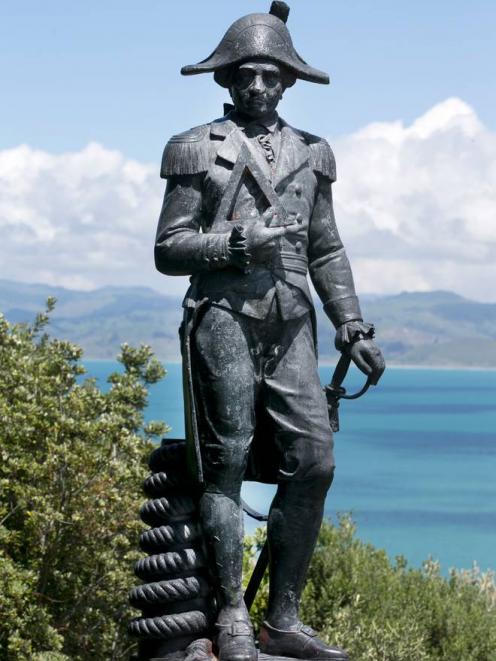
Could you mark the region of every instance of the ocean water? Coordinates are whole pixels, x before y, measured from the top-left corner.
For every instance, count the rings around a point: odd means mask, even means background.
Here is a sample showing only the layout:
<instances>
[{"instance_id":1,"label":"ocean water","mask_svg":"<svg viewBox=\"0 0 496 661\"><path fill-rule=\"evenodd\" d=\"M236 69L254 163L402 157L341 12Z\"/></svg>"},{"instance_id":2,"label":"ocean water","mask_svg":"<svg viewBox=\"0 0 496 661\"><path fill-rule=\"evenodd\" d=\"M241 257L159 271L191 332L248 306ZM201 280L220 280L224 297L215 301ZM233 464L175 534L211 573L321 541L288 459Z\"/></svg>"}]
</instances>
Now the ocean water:
<instances>
[{"instance_id":1,"label":"ocean water","mask_svg":"<svg viewBox=\"0 0 496 661\"><path fill-rule=\"evenodd\" d=\"M340 409L341 432L335 434L336 476L326 502L326 516L335 522L338 513L351 513L357 525L357 537L386 550L390 556L404 555L412 566L419 566L428 556L439 561L444 573L451 567L468 568L475 562L483 569L496 568L496 371L412 369L388 368L380 383L359 400L342 402ZM183 437L184 430L180 365L169 364L167 378L151 389L146 418L165 420L172 428L170 437ZM248 483L243 487L243 497L256 510L267 512L274 490L272 486ZM117 368L117 364L109 361L86 361L87 370L103 384L108 374ZM350 393L361 386L364 377L356 370L351 370L345 385ZM330 381L332 366L320 369L323 383ZM257 525L246 520L247 533Z\"/></svg>"}]
</instances>

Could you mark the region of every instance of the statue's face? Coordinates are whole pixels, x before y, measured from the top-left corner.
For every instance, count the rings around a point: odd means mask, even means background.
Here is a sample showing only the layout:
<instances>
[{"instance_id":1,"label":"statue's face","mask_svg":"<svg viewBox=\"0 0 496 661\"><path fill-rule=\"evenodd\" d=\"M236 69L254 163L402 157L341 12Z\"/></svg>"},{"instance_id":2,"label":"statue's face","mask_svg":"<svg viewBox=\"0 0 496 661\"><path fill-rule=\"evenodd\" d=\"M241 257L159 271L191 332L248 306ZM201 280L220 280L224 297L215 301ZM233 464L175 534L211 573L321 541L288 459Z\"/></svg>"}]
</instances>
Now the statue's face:
<instances>
[{"instance_id":1,"label":"statue's face","mask_svg":"<svg viewBox=\"0 0 496 661\"><path fill-rule=\"evenodd\" d=\"M261 60L241 64L234 73L230 90L233 103L238 111L255 119L259 119L273 112L276 108L284 92L283 73L280 68L275 62Z\"/></svg>"}]
</instances>

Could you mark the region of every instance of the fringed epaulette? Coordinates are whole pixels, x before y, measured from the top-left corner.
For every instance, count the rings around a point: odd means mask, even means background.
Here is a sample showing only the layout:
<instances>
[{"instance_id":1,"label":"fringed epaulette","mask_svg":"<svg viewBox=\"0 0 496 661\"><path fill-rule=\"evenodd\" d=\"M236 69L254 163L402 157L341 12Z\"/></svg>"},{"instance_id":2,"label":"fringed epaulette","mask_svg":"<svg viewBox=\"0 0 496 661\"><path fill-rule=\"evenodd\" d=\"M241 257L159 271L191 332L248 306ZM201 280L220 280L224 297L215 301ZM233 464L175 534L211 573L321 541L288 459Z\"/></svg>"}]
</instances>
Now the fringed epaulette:
<instances>
[{"instance_id":1,"label":"fringed epaulette","mask_svg":"<svg viewBox=\"0 0 496 661\"><path fill-rule=\"evenodd\" d=\"M336 165L334 155L330 146L326 140L320 137L304 132L302 133L310 149L311 154L310 163L313 170L325 177L329 178L332 183L336 180Z\"/></svg>"},{"instance_id":2,"label":"fringed epaulette","mask_svg":"<svg viewBox=\"0 0 496 661\"><path fill-rule=\"evenodd\" d=\"M177 175L192 175L207 171L210 165L210 142L208 138L210 129L209 125L202 125L171 137L163 152L160 177L165 178Z\"/></svg>"}]
</instances>

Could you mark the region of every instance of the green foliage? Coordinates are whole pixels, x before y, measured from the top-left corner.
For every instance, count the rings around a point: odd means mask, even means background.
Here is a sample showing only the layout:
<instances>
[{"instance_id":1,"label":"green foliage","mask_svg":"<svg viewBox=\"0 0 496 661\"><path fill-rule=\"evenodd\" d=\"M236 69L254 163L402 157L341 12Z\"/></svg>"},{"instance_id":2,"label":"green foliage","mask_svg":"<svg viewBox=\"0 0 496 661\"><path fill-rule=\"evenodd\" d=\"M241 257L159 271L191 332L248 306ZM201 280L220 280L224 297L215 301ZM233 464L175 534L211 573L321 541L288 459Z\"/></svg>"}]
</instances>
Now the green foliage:
<instances>
[{"instance_id":1,"label":"green foliage","mask_svg":"<svg viewBox=\"0 0 496 661\"><path fill-rule=\"evenodd\" d=\"M109 392L103 393L92 379L78 379L85 371L80 362L82 350L74 344L50 338L43 332L55 300L49 299L46 313L38 315L33 325L12 325L0 316L0 659L49 661L128 658L129 640L125 632L130 613L126 603L126 594L133 581L131 565L137 554L137 538L141 527L136 512L142 497L140 489L153 436L168 431L161 423L144 425L143 410L147 403L147 385L161 379L165 372L146 345L136 350L124 344L119 358L125 370L111 375Z\"/></svg>"},{"instance_id":2,"label":"green foliage","mask_svg":"<svg viewBox=\"0 0 496 661\"><path fill-rule=\"evenodd\" d=\"M342 517L337 528L326 522L322 528L309 572L301 609L302 620L315 628L330 642L348 649L352 661L496 661L496 588L493 575L483 574L476 568L469 571L453 571L448 579L441 577L437 563L426 561L422 570L408 568L405 559L399 556L392 565L385 552L356 540L354 525L348 517ZM244 568L247 574L263 541L263 533L257 530L256 537L247 539ZM267 581L266 577L252 611L258 625L263 617L267 601Z\"/></svg>"},{"instance_id":3,"label":"green foliage","mask_svg":"<svg viewBox=\"0 0 496 661\"><path fill-rule=\"evenodd\" d=\"M32 325L11 325L0 314L0 659L15 661L76 661L128 659L130 644L124 628L131 615L124 598L134 580L131 574L132 561L138 556L137 539L141 526L137 518L141 479L145 476L151 438L167 431L163 423L144 424L143 412L147 402L147 386L163 377L164 371L147 346L135 349L123 344L120 359L124 370L109 377L110 389L104 394L92 379L82 380L81 349L73 344L49 338L44 332L54 301L49 299L47 313L38 316ZM303 596L302 619L316 628L327 640L347 648L355 661L496 661L496 589L493 576L474 570L452 573L447 580L440 575L438 565L428 561L422 570L409 569L402 557L392 565L384 552L357 541L352 521L343 517L338 527L323 525ZM265 538L261 529L246 542L244 570L247 578ZM264 616L269 586L265 577L251 613L258 624Z\"/></svg>"}]
</instances>

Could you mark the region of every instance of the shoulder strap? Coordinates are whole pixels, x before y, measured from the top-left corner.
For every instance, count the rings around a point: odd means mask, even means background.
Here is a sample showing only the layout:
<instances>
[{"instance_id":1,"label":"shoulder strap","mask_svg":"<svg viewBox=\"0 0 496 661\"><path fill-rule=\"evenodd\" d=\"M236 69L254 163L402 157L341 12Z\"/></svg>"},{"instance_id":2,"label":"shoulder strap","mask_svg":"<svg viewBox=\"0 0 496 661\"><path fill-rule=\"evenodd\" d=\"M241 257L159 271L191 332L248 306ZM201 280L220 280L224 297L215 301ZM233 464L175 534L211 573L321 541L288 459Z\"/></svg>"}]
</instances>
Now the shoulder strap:
<instances>
[{"instance_id":1,"label":"shoulder strap","mask_svg":"<svg viewBox=\"0 0 496 661\"><path fill-rule=\"evenodd\" d=\"M160 176L163 178L176 175L192 175L207 171L210 165L210 148L209 133L210 127L208 124L196 127L182 133L173 136L166 145L163 155Z\"/></svg>"},{"instance_id":2,"label":"shoulder strap","mask_svg":"<svg viewBox=\"0 0 496 661\"><path fill-rule=\"evenodd\" d=\"M336 179L336 167L335 158L329 143L323 138L301 131L301 133L309 147L311 156L310 161L312 169L328 179L333 183Z\"/></svg>"}]
</instances>

